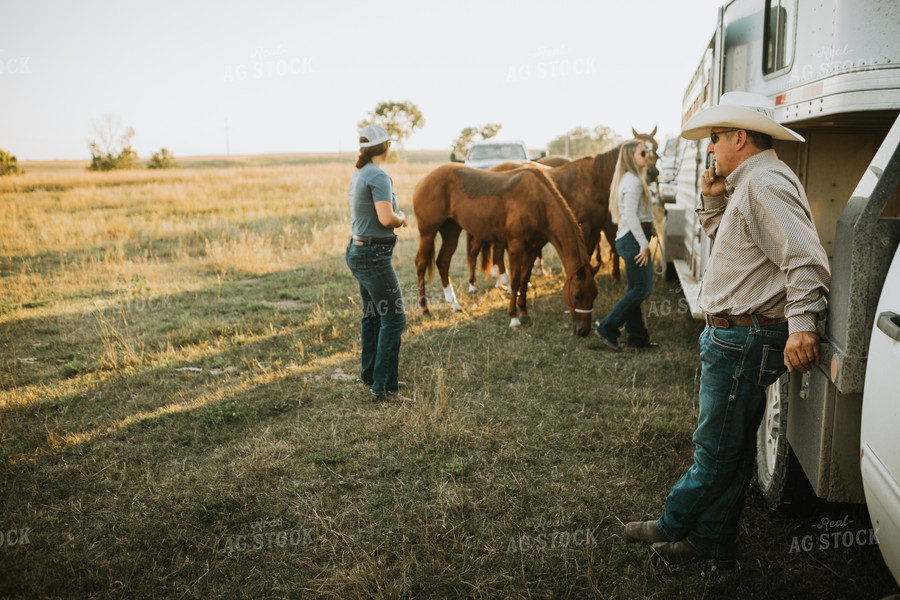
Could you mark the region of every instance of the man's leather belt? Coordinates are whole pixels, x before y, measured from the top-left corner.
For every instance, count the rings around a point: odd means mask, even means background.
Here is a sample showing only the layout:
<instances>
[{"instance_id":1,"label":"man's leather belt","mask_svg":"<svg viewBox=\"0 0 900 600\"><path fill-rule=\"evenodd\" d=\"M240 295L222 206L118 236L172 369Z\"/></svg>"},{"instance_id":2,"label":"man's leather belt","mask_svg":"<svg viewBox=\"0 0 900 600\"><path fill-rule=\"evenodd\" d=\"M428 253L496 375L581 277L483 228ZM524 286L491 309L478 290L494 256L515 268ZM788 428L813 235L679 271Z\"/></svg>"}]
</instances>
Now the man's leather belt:
<instances>
[{"instance_id":1,"label":"man's leather belt","mask_svg":"<svg viewBox=\"0 0 900 600\"><path fill-rule=\"evenodd\" d=\"M708 325L723 329L727 329L733 326L741 326L745 327L754 325L753 319L753 315L739 315L735 316L718 314L719 315L706 314L705 320ZM787 318L772 318L759 315L755 315L757 322L760 326L767 326L786 322Z\"/></svg>"},{"instance_id":2,"label":"man's leather belt","mask_svg":"<svg viewBox=\"0 0 900 600\"><path fill-rule=\"evenodd\" d=\"M358 236L354 234L351 239L358 245L380 244L387 245L394 245L396 241L396 236L388 237L372 237Z\"/></svg>"}]
</instances>

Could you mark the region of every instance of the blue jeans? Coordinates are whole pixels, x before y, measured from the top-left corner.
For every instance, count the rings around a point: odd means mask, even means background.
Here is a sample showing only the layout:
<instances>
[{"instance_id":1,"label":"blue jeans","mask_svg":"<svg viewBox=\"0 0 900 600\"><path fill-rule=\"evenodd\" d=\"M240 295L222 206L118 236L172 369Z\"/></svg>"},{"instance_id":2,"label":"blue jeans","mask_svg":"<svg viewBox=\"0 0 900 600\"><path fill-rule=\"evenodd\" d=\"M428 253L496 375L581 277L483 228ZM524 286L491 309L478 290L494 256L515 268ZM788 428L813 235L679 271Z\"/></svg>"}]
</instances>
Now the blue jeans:
<instances>
[{"instance_id":1,"label":"blue jeans","mask_svg":"<svg viewBox=\"0 0 900 600\"><path fill-rule=\"evenodd\" d=\"M672 541L686 539L690 545L713 558L734 559L738 524L746 490L751 479L756 453L756 433L765 409L766 388L784 373L783 353L788 334L787 322L763 327L753 326L724 329L708 326L700 336L700 352L702 367L700 382L700 401L698 425L693 437L695 447L694 463L683 477L675 484L666 500L666 511L657 523L662 533Z\"/></svg>"},{"instance_id":2,"label":"blue jeans","mask_svg":"<svg viewBox=\"0 0 900 600\"><path fill-rule=\"evenodd\" d=\"M621 325L625 324L627 335L627 345L635 347L646 346L651 342L643 318L640 304L651 295L653 269L651 261L642 267L635 264L635 259L640 251L640 246L630 231L622 237L616 240L616 250L625 263L627 282L627 291L600 324L597 329L601 335L614 343L619 339Z\"/></svg>"},{"instance_id":3,"label":"blue jeans","mask_svg":"<svg viewBox=\"0 0 900 600\"><path fill-rule=\"evenodd\" d=\"M406 325L406 316L399 281L391 263L393 246L386 244L369 244L358 246L351 240L346 249L346 263L358 281L362 300L363 316L361 324L361 380L371 386L372 394L379 395L399 392L398 375L399 352L402 334Z\"/></svg>"}]
</instances>

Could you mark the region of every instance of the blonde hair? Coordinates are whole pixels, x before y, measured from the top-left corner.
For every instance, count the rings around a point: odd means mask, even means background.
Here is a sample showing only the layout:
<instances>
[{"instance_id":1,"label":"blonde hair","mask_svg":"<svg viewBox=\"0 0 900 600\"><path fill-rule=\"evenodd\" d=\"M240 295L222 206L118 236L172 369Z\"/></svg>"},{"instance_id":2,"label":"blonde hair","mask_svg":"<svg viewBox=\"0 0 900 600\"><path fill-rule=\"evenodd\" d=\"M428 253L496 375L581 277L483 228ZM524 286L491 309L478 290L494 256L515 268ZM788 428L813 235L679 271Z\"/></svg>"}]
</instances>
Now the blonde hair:
<instances>
[{"instance_id":1,"label":"blonde hair","mask_svg":"<svg viewBox=\"0 0 900 600\"><path fill-rule=\"evenodd\" d=\"M634 152L639 145L645 145L642 140L632 139L621 145L614 175L610 186L609 209L613 222L618 223L620 219L618 204L619 188L621 181L626 172L630 172L638 178L641 183L644 194L643 200L646 211L650 212L650 191L646 181L646 168L637 166L634 157Z\"/></svg>"}]
</instances>

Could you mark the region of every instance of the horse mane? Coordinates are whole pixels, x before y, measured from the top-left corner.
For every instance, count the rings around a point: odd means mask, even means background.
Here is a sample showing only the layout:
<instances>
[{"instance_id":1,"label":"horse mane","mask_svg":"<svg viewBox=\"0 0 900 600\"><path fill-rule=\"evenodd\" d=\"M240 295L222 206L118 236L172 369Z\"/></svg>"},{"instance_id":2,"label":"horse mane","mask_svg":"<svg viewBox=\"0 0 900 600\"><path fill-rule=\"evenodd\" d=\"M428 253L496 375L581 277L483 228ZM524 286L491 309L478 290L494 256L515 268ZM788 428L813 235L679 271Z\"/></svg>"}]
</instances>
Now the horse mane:
<instances>
[{"instance_id":1,"label":"horse mane","mask_svg":"<svg viewBox=\"0 0 900 600\"><path fill-rule=\"evenodd\" d=\"M534 173L556 201L557 205L567 216L567 226L570 228L569 235L576 239L580 240L579 249L579 254L586 254L582 231L572 210L548 175L543 170L535 168L529 168L528 171ZM589 257L585 262L589 262Z\"/></svg>"}]
</instances>

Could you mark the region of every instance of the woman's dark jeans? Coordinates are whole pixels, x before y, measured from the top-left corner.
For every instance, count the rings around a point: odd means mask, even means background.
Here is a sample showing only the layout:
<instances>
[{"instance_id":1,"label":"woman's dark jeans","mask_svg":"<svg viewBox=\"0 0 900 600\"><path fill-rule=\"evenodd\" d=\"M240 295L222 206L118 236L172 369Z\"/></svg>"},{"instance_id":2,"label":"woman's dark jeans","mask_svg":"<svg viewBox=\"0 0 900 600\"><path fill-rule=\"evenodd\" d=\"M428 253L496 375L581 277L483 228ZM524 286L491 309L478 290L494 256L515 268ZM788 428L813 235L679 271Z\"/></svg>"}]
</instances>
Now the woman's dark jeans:
<instances>
[{"instance_id":1,"label":"woman's dark jeans","mask_svg":"<svg viewBox=\"0 0 900 600\"><path fill-rule=\"evenodd\" d=\"M620 328L624 323L627 334L627 345L633 347L647 346L651 341L642 316L641 304L651 294L653 271L652 260L642 267L635 264L635 258L640 251L640 246L632 234L630 231L616 241L616 250L625 263L627 282L627 291L600 324L597 329L602 336L616 344L620 334Z\"/></svg>"},{"instance_id":2,"label":"woman's dark jeans","mask_svg":"<svg viewBox=\"0 0 900 600\"><path fill-rule=\"evenodd\" d=\"M388 244L372 244L358 245L352 239L346 249L346 263L358 281L362 301L363 315L361 325L361 377L375 395L390 394L399 392L398 373L399 351L401 343L401 337L406 325L406 316L399 281L391 263L393 246Z\"/></svg>"}]
</instances>

